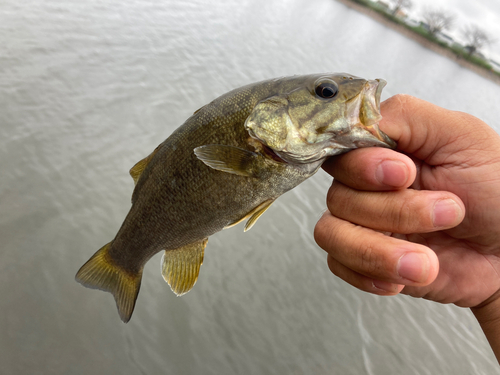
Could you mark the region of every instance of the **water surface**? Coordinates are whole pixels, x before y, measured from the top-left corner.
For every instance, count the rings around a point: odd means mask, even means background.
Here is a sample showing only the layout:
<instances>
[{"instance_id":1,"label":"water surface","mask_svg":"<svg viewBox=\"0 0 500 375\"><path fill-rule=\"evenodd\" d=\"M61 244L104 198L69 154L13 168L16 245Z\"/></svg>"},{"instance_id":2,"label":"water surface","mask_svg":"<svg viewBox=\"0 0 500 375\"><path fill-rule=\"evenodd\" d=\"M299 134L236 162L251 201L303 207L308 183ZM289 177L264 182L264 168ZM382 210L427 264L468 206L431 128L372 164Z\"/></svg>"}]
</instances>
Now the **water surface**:
<instances>
[{"instance_id":1,"label":"water surface","mask_svg":"<svg viewBox=\"0 0 500 375\"><path fill-rule=\"evenodd\" d=\"M492 374L498 366L480 329L469 310L400 296L385 299L357 291L332 275L326 265L326 256L313 240L312 229L325 208L325 195L331 180L323 171L277 201L248 234L239 226L211 237L197 286L183 298L176 298L160 276L160 255L147 264L134 316L127 326L120 321L111 295L86 289L73 281L75 272L96 250L113 238L130 206L133 181L127 173L131 166L149 153L199 107L231 89L256 81L284 75L342 71L369 78L386 78L385 98L400 92L414 95L445 107L472 113L498 129L496 100L500 95L500 87L333 0L323 0L186 2L137 0L68 2L60 0L22 2L7 0L0 7L0 177L0 237L3 241L0 256L0 361L3 373L78 374L452 374Z\"/></svg>"}]
</instances>

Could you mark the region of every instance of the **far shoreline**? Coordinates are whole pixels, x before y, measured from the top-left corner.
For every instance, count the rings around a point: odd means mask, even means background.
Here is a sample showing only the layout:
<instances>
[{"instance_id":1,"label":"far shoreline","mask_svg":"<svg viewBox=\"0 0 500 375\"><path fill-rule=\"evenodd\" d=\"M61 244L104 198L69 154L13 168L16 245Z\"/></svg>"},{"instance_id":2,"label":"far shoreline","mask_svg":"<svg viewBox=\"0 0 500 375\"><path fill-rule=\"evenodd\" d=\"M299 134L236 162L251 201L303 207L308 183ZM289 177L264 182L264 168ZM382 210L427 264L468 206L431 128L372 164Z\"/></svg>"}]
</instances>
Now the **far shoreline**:
<instances>
[{"instance_id":1,"label":"far shoreline","mask_svg":"<svg viewBox=\"0 0 500 375\"><path fill-rule=\"evenodd\" d=\"M365 6L356 3L350 0L335 0L351 8L370 17L380 23L400 33L406 37L418 43L424 47L450 59L451 60L462 67L466 68L481 76L494 82L500 85L500 76L493 72L472 63L458 56L448 49L444 48L407 28L394 22L392 22L381 14Z\"/></svg>"}]
</instances>

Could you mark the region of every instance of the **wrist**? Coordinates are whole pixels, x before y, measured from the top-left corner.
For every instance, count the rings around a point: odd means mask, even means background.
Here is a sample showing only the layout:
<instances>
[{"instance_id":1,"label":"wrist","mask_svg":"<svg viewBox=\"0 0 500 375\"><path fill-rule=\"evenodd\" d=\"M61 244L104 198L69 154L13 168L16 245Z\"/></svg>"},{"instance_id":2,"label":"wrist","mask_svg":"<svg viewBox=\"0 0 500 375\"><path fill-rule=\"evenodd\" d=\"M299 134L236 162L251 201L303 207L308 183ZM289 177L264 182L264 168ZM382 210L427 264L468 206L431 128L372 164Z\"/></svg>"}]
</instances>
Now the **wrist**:
<instances>
[{"instance_id":1,"label":"wrist","mask_svg":"<svg viewBox=\"0 0 500 375\"><path fill-rule=\"evenodd\" d=\"M478 321L497 359L500 364L500 290L483 303L475 307L472 307L471 310Z\"/></svg>"},{"instance_id":2,"label":"wrist","mask_svg":"<svg viewBox=\"0 0 500 375\"><path fill-rule=\"evenodd\" d=\"M471 307L471 310L480 324L482 323L491 324L496 322L500 322L500 290L499 290L485 301L475 307Z\"/></svg>"}]
</instances>

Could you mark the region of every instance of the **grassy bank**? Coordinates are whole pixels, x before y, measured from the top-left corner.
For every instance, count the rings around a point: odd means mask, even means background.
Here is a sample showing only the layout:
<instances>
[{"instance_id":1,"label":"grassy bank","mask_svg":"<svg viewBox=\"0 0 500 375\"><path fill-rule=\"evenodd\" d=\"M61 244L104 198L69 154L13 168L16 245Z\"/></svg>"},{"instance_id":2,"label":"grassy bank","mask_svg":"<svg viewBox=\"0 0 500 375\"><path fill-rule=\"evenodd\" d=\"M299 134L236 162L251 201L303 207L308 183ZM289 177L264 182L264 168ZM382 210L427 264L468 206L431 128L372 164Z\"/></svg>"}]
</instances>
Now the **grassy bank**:
<instances>
[{"instance_id":1,"label":"grassy bank","mask_svg":"<svg viewBox=\"0 0 500 375\"><path fill-rule=\"evenodd\" d=\"M470 68L465 62L471 64L481 70L483 74L476 69L472 69L482 75L493 80L500 84L500 72L493 70L491 64L487 61L476 55L469 54L462 46L456 45L449 45L437 38L425 28L421 26L411 26L405 22L400 18L388 13L387 9L377 3L367 0L337 0L347 5L351 4L355 8L359 10L363 8L367 10L366 14L373 16L373 12L377 14L399 31L406 30L405 35L412 37L425 46L448 57L453 57L454 61L461 62L460 65ZM422 43L421 38L438 48L431 48L429 44Z\"/></svg>"}]
</instances>

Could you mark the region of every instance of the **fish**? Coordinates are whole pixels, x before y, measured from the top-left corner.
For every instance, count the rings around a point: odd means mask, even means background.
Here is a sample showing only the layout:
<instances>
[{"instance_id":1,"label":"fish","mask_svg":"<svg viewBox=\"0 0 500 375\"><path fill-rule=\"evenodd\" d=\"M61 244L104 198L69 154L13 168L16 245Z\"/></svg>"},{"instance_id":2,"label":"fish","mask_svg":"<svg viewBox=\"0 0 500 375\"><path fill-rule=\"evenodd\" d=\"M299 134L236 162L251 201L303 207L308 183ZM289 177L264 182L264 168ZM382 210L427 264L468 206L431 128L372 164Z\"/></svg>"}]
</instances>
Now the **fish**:
<instances>
[{"instance_id":1,"label":"fish","mask_svg":"<svg viewBox=\"0 0 500 375\"><path fill-rule=\"evenodd\" d=\"M176 295L180 296L192 289L198 278L208 240L211 235L246 220L244 231L248 231L279 196L292 189L316 173L327 158L362 147L376 147L396 148L396 143L379 129L381 92L386 83L383 79L368 80L345 73L329 73L284 77L253 83L226 93L196 111L150 154L132 167L130 173L135 183L130 210L113 240L98 250L77 272L76 280L84 286L110 292L114 297L120 317L124 323L129 321L133 313L140 287L144 265L155 254L162 251L161 270L162 276Z\"/></svg>"}]
</instances>

